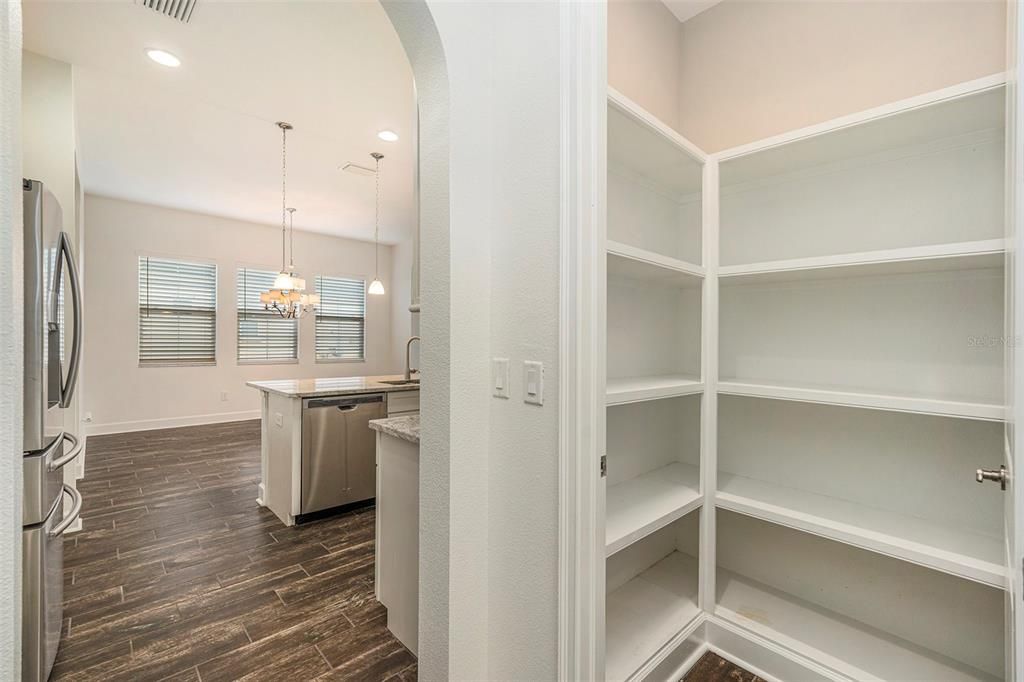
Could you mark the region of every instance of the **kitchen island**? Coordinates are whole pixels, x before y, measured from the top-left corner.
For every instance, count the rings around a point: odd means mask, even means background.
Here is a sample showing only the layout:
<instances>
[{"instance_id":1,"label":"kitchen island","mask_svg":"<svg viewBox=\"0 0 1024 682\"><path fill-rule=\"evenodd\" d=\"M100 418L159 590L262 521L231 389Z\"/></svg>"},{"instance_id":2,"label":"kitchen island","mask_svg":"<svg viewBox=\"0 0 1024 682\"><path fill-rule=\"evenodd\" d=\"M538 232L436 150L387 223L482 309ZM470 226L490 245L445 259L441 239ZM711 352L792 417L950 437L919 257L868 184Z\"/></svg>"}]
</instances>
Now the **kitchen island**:
<instances>
[{"instance_id":1,"label":"kitchen island","mask_svg":"<svg viewBox=\"0 0 1024 682\"><path fill-rule=\"evenodd\" d=\"M415 656L418 652L419 465L420 416L415 414L370 421L370 428L377 432L377 490L375 560L375 595L387 610L387 627Z\"/></svg>"},{"instance_id":2,"label":"kitchen island","mask_svg":"<svg viewBox=\"0 0 1024 682\"><path fill-rule=\"evenodd\" d=\"M375 441L368 424L370 420L391 416L415 414L419 408L419 384L405 382L400 375L306 379L254 381L246 383L261 392L261 476L257 502L271 510L286 525L294 525L302 516L372 499L376 492Z\"/></svg>"}]
</instances>

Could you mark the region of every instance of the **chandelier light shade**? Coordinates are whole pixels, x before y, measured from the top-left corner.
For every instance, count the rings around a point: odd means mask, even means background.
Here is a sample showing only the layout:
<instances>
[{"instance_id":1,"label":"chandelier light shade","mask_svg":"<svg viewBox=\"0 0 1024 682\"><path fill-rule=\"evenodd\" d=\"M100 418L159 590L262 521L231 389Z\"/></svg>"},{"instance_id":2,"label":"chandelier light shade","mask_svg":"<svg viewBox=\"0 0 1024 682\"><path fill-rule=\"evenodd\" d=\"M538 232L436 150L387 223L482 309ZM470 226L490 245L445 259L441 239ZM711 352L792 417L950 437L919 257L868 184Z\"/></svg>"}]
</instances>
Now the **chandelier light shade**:
<instances>
[{"instance_id":1,"label":"chandelier light shade","mask_svg":"<svg viewBox=\"0 0 1024 682\"><path fill-rule=\"evenodd\" d=\"M286 192L286 155L287 131L294 127L284 121L275 124L282 130L282 205L281 219L282 225L282 265L271 289L260 294L260 300L265 310L277 312L283 318L293 319L301 317L304 313L313 311L319 303L319 295L305 292L305 280L296 274L294 263L294 213L296 209L287 207ZM291 260L287 258L287 248L290 230Z\"/></svg>"},{"instance_id":2,"label":"chandelier light shade","mask_svg":"<svg viewBox=\"0 0 1024 682\"><path fill-rule=\"evenodd\" d=\"M375 232L374 236L375 252L375 273L374 278L368 289L368 293L372 295L383 295L386 293L385 288L379 277L379 232L380 200L380 163L383 158L382 154L375 152L370 155L374 158L375 164L375 178L376 182L375 203Z\"/></svg>"}]
</instances>

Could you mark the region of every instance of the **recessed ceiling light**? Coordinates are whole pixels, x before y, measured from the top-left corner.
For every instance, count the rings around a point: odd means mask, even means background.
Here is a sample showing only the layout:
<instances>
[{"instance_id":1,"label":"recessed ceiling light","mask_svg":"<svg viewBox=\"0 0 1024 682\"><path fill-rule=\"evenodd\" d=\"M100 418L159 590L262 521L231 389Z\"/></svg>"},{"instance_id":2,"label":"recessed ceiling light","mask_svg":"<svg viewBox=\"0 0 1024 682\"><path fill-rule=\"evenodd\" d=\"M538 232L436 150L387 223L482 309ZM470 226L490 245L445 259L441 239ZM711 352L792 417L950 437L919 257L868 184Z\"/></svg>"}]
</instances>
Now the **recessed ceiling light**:
<instances>
[{"instance_id":1,"label":"recessed ceiling light","mask_svg":"<svg viewBox=\"0 0 1024 682\"><path fill-rule=\"evenodd\" d=\"M390 130L381 130L377 135L379 139L388 142L393 142L398 141L399 137L394 131Z\"/></svg>"},{"instance_id":2,"label":"recessed ceiling light","mask_svg":"<svg viewBox=\"0 0 1024 682\"><path fill-rule=\"evenodd\" d=\"M158 49L147 49L146 52L147 56L153 61L161 65L173 68L179 67L181 63L181 60L173 54L164 50Z\"/></svg>"}]
</instances>

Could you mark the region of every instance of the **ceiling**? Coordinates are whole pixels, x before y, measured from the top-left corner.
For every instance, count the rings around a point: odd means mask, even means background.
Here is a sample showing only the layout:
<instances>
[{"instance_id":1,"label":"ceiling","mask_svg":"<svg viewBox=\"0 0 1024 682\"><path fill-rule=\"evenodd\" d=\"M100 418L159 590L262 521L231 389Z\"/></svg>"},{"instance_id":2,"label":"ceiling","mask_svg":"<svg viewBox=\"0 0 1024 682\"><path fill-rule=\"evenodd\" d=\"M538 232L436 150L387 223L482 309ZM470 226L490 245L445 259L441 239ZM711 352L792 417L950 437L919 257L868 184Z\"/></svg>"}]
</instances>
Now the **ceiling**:
<instances>
[{"instance_id":1,"label":"ceiling","mask_svg":"<svg viewBox=\"0 0 1024 682\"><path fill-rule=\"evenodd\" d=\"M723 1L724 0L663 0L664 3L680 22L684 22L688 20Z\"/></svg>"},{"instance_id":2,"label":"ceiling","mask_svg":"<svg viewBox=\"0 0 1024 682\"><path fill-rule=\"evenodd\" d=\"M386 154L382 164L381 240L397 242L410 235L415 213L413 172L415 106L412 73L400 43L379 2L330 0L290 2L199 0L187 25L130 0L76 1L25 0L24 6L24 49L73 64L80 178L85 192L261 223L281 223L281 132L273 123L282 119L295 125L288 137L288 205L296 207L295 228L361 239L374 238L374 178L337 170L349 161L372 167L371 151ZM156 47L172 52L183 62L176 70L149 61L143 50ZM375 136L382 129L395 130L400 141L384 143Z\"/></svg>"}]
</instances>

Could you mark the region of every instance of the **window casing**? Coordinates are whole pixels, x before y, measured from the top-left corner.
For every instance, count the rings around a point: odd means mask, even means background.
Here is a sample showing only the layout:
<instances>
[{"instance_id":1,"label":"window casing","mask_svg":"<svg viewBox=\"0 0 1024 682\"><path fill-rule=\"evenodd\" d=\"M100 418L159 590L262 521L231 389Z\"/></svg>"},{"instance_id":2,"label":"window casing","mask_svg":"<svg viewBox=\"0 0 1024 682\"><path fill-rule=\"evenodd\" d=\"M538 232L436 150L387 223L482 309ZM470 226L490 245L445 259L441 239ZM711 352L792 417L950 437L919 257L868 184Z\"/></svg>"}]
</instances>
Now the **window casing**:
<instances>
[{"instance_id":1,"label":"window casing","mask_svg":"<svg viewBox=\"0 0 1024 682\"><path fill-rule=\"evenodd\" d=\"M356 362L365 360L365 279L321 276L316 277L316 291L320 296L320 304L317 309L315 327L316 362Z\"/></svg>"},{"instance_id":2,"label":"window casing","mask_svg":"<svg viewBox=\"0 0 1024 682\"><path fill-rule=\"evenodd\" d=\"M216 302L217 272L215 264L142 256L139 260L138 278L139 292L139 366L156 365L216 365Z\"/></svg>"},{"instance_id":3,"label":"window casing","mask_svg":"<svg viewBox=\"0 0 1024 682\"><path fill-rule=\"evenodd\" d=\"M274 271L238 268L236 279L237 323L237 360L239 364L293 363L298 361L298 320L286 319L272 311L266 311L259 298L261 292L271 288L278 273Z\"/></svg>"}]
</instances>

